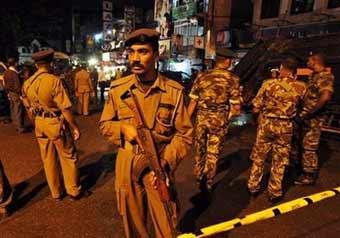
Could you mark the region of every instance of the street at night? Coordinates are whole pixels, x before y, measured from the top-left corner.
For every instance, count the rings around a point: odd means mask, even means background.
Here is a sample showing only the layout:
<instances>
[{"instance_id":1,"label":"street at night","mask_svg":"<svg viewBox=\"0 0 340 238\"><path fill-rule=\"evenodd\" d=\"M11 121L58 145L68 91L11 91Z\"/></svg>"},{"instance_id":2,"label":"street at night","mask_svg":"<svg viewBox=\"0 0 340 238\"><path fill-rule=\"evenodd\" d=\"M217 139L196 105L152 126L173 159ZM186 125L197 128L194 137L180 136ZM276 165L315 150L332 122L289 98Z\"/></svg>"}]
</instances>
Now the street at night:
<instances>
[{"instance_id":1,"label":"street at night","mask_svg":"<svg viewBox=\"0 0 340 238\"><path fill-rule=\"evenodd\" d=\"M270 238L340 238L340 0L33 0L3 0L0 13L0 238Z\"/></svg>"},{"instance_id":2,"label":"street at night","mask_svg":"<svg viewBox=\"0 0 340 238\"><path fill-rule=\"evenodd\" d=\"M116 201L114 187L115 148L103 139L98 128L99 112L89 117L77 117L82 135L77 147L80 157L79 163L82 186L93 192L90 196L77 201L72 201L67 197L57 203L50 198L36 141L32 132L18 137L11 125L0 125L2 146L0 155L9 178L14 189L14 202L11 206L12 212L11 216L2 220L0 224L1 237L11 238L46 237L106 237L119 238L124 237L123 226L116 207ZM194 232L203 227L247 215L273 206L267 200L266 191L252 201L245 188L250 166L249 155L254 140L255 130L251 125L243 128L234 128L231 135L227 139L211 201L208 205L202 194L194 187L193 166L193 160L190 156L182 162L177 172L177 186L181 205L180 228L183 232ZM232 231L215 237L231 237L235 238L258 237L282 237L286 238L315 237L337 237L340 231L340 205L338 196L275 218L238 228ZM318 181L314 187L304 187L292 185L292 174L288 176L285 188L286 193L282 203L336 187L340 184L339 142L335 140L322 141L321 154L322 164Z\"/></svg>"}]
</instances>

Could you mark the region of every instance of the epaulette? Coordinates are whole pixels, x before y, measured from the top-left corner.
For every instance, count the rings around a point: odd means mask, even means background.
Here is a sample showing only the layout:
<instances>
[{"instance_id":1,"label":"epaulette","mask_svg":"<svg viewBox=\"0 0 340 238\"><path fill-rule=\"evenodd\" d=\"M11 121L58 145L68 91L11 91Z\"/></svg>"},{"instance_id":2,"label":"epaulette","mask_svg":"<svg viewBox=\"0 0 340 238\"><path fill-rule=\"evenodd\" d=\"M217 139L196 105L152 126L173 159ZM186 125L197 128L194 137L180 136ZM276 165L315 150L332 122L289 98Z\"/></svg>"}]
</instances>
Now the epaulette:
<instances>
[{"instance_id":1,"label":"epaulette","mask_svg":"<svg viewBox=\"0 0 340 238\"><path fill-rule=\"evenodd\" d=\"M132 80L133 79L133 75L128 75L128 76L112 81L110 85L110 89L111 89L118 86L126 83Z\"/></svg>"},{"instance_id":2,"label":"epaulette","mask_svg":"<svg viewBox=\"0 0 340 238\"><path fill-rule=\"evenodd\" d=\"M274 82L278 80L273 78L269 78L264 80L263 81L262 85L269 84Z\"/></svg>"},{"instance_id":3,"label":"epaulette","mask_svg":"<svg viewBox=\"0 0 340 238\"><path fill-rule=\"evenodd\" d=\"M169 85L171 87L181 90L184 88L181 84L173 80L167 78L167 80L165 81L167 85Z\"/></svg>"}]
</instances>

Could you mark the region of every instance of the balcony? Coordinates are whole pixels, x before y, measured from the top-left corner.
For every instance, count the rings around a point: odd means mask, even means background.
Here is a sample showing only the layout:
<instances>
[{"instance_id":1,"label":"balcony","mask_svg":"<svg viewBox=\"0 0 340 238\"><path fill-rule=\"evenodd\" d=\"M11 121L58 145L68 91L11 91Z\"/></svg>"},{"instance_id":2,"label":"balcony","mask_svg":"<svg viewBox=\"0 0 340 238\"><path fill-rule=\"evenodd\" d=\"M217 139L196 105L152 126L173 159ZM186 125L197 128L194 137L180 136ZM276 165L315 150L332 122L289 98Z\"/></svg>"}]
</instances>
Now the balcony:
<instances>
[{"instance_id":1,"label":"balcony","mask_svg":"<svg viewBox=\"0 0 340 238\"><path fill-rule=\"evenodd\" d=\"M178 7L174 7L172 10L172 14L173 20L177 20L187 18L193 16L197 13L197 3L195 2L191 2L184 5L182 5Z\"/></svg>"}]
</instances>

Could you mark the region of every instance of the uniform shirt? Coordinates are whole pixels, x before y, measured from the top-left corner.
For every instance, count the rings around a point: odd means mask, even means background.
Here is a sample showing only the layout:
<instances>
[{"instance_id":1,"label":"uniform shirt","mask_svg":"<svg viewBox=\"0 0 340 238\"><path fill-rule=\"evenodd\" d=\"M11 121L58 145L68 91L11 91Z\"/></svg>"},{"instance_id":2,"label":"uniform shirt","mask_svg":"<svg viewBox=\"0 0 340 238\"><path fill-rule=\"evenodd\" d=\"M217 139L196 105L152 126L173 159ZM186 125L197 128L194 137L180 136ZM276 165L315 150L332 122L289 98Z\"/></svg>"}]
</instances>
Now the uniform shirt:
<instances>
[{"instance_id":1,"label":"uniform shirt","mask_svg":"<svg viewBox=\"0 0 340 238\"><path fill-rule=\"evenodd\" d=\"M105 82L106 81L106 77L104 71L103 72L102 70L98 72L98 82Z\"/></svg>"},{"instance_id":2,"label":"uniform shirt","mask_svg":"<svg viewBox=\"0 0 340 238\"><path fill-rule=\"evenodd\" d=\"M197 101L198 109L208 109L215 105L223 104L227 105L232 104L239 104L242 102L239 87L239 77L230 72L226 70L218 69L214 69L199 75L195 81L189 95L190 98Z\"/></svg>"},{"instance_id":3,"label":"uniform shirt","mask_svg":"<svg viewBox=\"0 0 340 238\"><path fill-rule=\"evenodd\" d=\"M62 110L70 108L72 106L71 102L61 81L57 76L50 74L46 71L42 70L38 70L36 73L26 80L23 86L23 96L27 98L31 104L33 103L37 103L54 111Z\"/></svg>"},{"instance_id":4,"label":"uniform shirt","mask_svg":"<svg viewBox=\"0 0 340 238\"><path fill-rule=\"evenodd\" d=\"M307 84L307 90L306 94L304 98L303 106L303 110L302 114L306 114L314 109L319 100L321 95L324 91L328 91L332 93L334 92L333 83L334 85L334 78L333 74L327 71L324 71L319 73L315 73L311 75Z\"/></svg>"},{"instance_id":5,"label":"uniform shirt","mask_svg":"<svg viewBox=\"0 0 340 238\"><path fill-rule=\"evenodd\" d=\"M183 87L176 82L168 79L161 75L159 75L153 85L145 92L142 88L139 82L133 74L112 82L107 101L102 114L100 122L100 128L104 136L110 141L126 150L128 142L124 141L120 131L120 126L121 122L133 124L133 119L134 115L131 110L120 97L131 89L137 99L145 120L146 126L151 129L156 143L163 143L167 144L164 150L164 158L172 169L176 168L179 161L185 157L189 152L192 139L192 125L185 106L183 96Z\"/></svg>"},{"instance_id":6,"label":"uniform shirt","mask_svg":"<svg viewBox=\"0 0 340 238\"><path fill-rule=\"evenodd\" d=\"M90 74L90 73L83 69L82 69L76 73L75 76L75 91L80 93L87 92L92 92L93 90Z\"/></svg>"},{"instance_id":7,"label":"uniform shirt","mask_svg":"<svg viewBox=\"0 0 340 238\"><path fill-rule=\"evenodd\" d=\"M10 67L9 69L4 72L4 76L5 88L8 92L13 92L19 94L20 94L21 90L21 85L18 73L13 67Z\"/></svg>"},{"instance_id":8,"label":"uniform shirt","mask_svg":"<svg viewBox=\"0 0 340 238\"><path fill-rule=\"evenodd\" d=\"M304 83L296 80L292 78L286 77L287 78L272 79L266 80L263 84L255 97L252 102L254 107L264 116L275 118L289 119L294 117L296 115L296 111L298 104L303 98L306 91L306 87Z\"/></svg>"}]
</instances>

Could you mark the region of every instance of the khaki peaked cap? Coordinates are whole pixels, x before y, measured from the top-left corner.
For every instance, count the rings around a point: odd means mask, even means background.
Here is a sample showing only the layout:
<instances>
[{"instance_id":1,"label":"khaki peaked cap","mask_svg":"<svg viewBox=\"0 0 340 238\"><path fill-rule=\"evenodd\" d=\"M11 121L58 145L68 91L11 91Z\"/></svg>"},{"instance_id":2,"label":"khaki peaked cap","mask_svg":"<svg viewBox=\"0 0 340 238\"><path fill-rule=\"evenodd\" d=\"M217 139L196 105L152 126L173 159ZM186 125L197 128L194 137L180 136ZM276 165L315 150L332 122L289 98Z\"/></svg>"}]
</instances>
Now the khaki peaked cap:
<instances>
[{"instance_id":1,"label":"khaki peaked cap","mask_svg":"<svg viewBox=\"0 0 340 238\"><path fill-rule=\"evenodd\" d=\"M136 43L145 43L158 44L160 33L153 29L149 28L141 28L139 29L134 31L128 35L128 36L125 42L125 46L130 46Z\"/></svg>"},{"instance_id":2,"label":"khaki peaked cap","mask_svg":"<svg viewBox=\"0 0 340 238\"><path fill-rule=\"evenodd\" d=\"M52 49L49 49L45 50L39 51L35 53L32 55L32 59L37 63L42 62L51 62L53 60L54 56L54 50Z\"/></svg>"}]
</instances>

